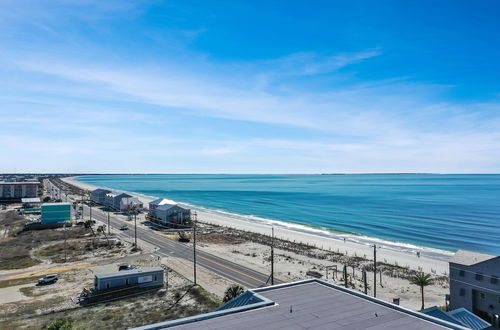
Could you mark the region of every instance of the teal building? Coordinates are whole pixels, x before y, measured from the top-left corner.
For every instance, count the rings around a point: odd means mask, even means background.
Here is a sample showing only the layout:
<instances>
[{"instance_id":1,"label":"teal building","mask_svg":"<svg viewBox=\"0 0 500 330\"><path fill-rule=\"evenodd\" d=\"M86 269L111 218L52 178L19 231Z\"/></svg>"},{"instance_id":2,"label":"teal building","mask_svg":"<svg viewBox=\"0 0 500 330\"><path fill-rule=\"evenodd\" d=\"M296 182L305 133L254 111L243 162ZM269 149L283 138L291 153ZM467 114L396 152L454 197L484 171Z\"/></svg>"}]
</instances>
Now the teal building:
<instances>
[{"instance_id":1,"label":"teal building","mask_svg":"<svg viewBox=\"0 0 500 330\"><path fill-rule=\"evenodd\" d=\"M41 206L41 224L50 224L71 221L71 207L72 207L70 203L46 203Z\"/></svg>"}]
</instances>

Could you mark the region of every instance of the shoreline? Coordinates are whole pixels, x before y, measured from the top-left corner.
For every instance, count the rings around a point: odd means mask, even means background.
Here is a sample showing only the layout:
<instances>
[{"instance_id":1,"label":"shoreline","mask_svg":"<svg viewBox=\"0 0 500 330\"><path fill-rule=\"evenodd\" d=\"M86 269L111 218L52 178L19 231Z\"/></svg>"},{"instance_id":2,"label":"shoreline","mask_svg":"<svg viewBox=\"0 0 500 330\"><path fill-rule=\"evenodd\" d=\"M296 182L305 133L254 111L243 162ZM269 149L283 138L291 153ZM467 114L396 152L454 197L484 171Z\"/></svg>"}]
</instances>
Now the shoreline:
<instances>
[{"instance_id":1,"label":"shoreline","mask_svg":"<svg viewBox=\"0 0 500 330\"><path fill-rule=\"evenodd\" d=\"M426 272L438 274L448 274L448 261L454 252L404 243L387 241L379 238L340 232L335 232L322 227L318 228L311 226L237 214L220 210L215 210L185 203L178 203L196 211L199 221L220 226L262 234L271 236L271 227L274 227L275 237L292 242L303 243L323 249L371 259L373 252L373 243L378 245L377 253L379 261ZM82 182L75 179L79 176L61 178L67 183L84 189L91 190L98 188L113 189ZM151 201L159 197L145 195L128 191L123 191L137 197L146 205ZM419 258L417 255L417 251L421 253Z\"/></svg>"}]
</instances>

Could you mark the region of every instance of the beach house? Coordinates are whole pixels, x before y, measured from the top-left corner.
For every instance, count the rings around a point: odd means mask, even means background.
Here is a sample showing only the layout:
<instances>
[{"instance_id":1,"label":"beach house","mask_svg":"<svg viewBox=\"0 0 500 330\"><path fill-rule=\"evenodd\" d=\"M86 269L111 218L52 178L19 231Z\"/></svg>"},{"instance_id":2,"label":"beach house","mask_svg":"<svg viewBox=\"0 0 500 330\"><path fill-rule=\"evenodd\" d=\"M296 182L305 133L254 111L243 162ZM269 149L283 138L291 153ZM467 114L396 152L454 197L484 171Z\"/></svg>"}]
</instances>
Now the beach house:
<instances>
[{"instance_id":1,"label":"beach house","mask_svg":"<svg viewBox=\"0 0 500 330\"><path fill-rule=\"evenodd\" d=\"M111 193L111 191L110 190L98 188L98 189L93 190L91 193L91 200L96 203L104 205L106 201L106 194Z\"/></svg>"},{"instance_id":2,"label":"beach house","mask_svg":"<svg viewBox=\"0 0 500 330\"><path fill-rule=\"evenodd\" d=\"M117 195L117 194L110 192L105 195L105 200L104 205L110 208L113 208L114 203L114 199Z\"/></svg>"},{"instance_id":3,"label":"beach house","mask_svg":"<svg viewBox=\"0 0 500 330\"><path fill-rule=\"evenodd\" d=\"M124 198L131 198L134 197L130 195L125 193L118 193L120 194L112 193L107 193L105 199L105 205L115 210L121 210L121 200Z\"/></svg>"},{"instance_id":4,"label":"beach house","mask_svg":"<svg viewBox=\"0 0 500 330\"><path fill-rule=\"evenodd\" d=\"M129 270L103 274L96 274L94 280L94 290L98 291L116 288L135 287L142 287L146 288L148 287L163 286L164 282L164 270L160 267L150 267L146 268Z\"/></svg>"},{"instance_id":5,"label":"beach house","mask_svg":"<svg viewBox=\"0 0 500 330\"><path fill-rule=\"evenodd\" d=\"M119 208L121 212L126 212L131 210L134 209L137 211L141 211L143 208L143 203L136 197L125 197L120 200L120 208Z\"/></svg>"},{"instance_id":6,"label":"beach house","mask_svg":"<svg viewBox=\"0 0 500 330\"><path fill-rule=\"evenodd\" d=\"M149 203L149 214L156 217L156 208L162 205L174 205L178 204L174 201L168 199L161 198L154 200L153 201Z\"/></svg>"},{"instance_id":7,"label":"beach house","mask_svg":"<svg viewBox=\"0 0 500 330\"><path fill-rule=\"evenodd\" d=\"M493 255L463 250L458 250L449 262L450 276L450 309L454 310L462 307L472 312L488 322L495 328L500 328L500 256Z\"/></svg>"},{"instance_id":8,"label":"beach house","mask_svg":"<svg viewBox=\"0 0 500 330\"><path fill-rule=\"evenodd\" d=\"M176 224L176 225L189 223L191 216L191 210L183 208L176 204L175 205L165 204L157 207L155 212L158 219L164 224Z\"/></svg>"}]
</instances>

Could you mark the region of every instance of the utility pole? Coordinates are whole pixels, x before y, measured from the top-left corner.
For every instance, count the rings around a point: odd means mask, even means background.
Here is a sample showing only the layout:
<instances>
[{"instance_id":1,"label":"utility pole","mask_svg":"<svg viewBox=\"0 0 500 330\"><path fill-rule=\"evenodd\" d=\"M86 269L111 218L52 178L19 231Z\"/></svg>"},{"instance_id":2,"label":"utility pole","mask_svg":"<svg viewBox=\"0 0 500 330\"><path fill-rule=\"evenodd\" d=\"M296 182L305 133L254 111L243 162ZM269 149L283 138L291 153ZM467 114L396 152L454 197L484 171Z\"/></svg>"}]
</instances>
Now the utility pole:
<instances>
[{"instance_id":1,"label":"utility pole","mask_svg":"<svg viewBox=\"0 0 500 330\"><path fill-rule=\"evenodd\" d=\"M90 203L90 207L89 205L90 209L89 216L89 220L92 220L92 206Z\"/></svg>"},{"instance_id":2,"label":"utility pole","mask_svg":"<svg viewBox=\"0 0 500 330\"><path fill-rule=\"evenodd\" d=\"M374 281L373 294L375 298L376 296L376 281L377 269L376 252L376 245L375 243L373 247L374 249Z\"/></svg>"},{"instance_id":3,"label":"utility pole","mask_svg":"<svg viewBox=\"0 0 500 330\"><path fill-rule=\"evenodd\" d=\"M272 232L271 249L271 285L274 285L274 227L272 227Z\"/></svg>"},{"instance_id":4,"label":"utility pole","mask_svg":"<svg viewBox=\"0 0 500 330\"><path fill-rule=\"evenodd\" d=\"M64 228L64 243L65 259L65 264L67 260L67 238L66 227L66 223L65 221L63 226Z\"/></svg>"},{"instance_id":5,"label":"utility pole","mask_svg":"<svg viewBox=\"0 0 500 330\"><path fill-rule=\"evenodd\" d=\"M137 229L136 214L134 209L134 225L135 229L134 227L135 235L135 247L137 250Z\"/></svg>"},{"instance_id":6,"label":"utility pole","mask_svg":"<svg viewBox=\"0 0 500 330\"><path fill-rule=\"evenodd\" d=\"M348 285L348 279L347 266L345 263L343 269L344 283L344 285L347 289Z\"/></svg>"},{"instance_id":7,"label":"utility pole","mask_svg":"<svg viewBox=\"0 0 500 330\"><path fill-rule=\"evenodd\" d=\"M364 289L364 293L367 294L367 276L366 269L363 268L363 273Z\"/></svg>"},{"instance_id":8,"label":"utility pole","mask_svg":"<svg viewBox=\"0 0 500 330\"><path fill-rule=\"evenodd\" d=\"M108 228L108 235L110 235L110 218L109 207L107 212Z\"/></svg>"},{"instance_id":9,"label":"utility pole","mask_svg":"<svg viewBox=\"0 0 500 330\"><path fill-rule=\"evenodd\" d=\"M193 230L193 252L194 270L194 282L195 286L197 284L197 280L196 263L196 219L197 215L195 211L194 213Z\"/></svg>"}]
</instances>

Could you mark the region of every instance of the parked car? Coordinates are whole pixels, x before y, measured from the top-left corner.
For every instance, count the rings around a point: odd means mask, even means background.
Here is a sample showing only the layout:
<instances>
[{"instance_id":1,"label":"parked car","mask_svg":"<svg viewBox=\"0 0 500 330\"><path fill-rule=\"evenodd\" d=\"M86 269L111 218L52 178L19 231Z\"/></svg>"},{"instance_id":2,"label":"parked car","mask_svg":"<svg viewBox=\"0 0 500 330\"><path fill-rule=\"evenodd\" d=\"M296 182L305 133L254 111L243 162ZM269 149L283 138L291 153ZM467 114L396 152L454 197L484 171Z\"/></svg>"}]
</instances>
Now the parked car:
<instances>
[{"instance_id":1,"label":"parked car","mask_svg":"<svg viewBox=\"0 0 500 330\"><path fill-rule=\"evenodd\" d=\"M122 264L124 265L119 265L119 269L117 270L122 271L137 269L138 268L132 265L126 264Z\"/></svg>"},{"instance_id":2,"label":"parked car","mask_svg":"<svg viewBox=\"0 0 500 330\"><path fill-rule=\"evenodd\" d=\"M38 284L42 285L54 283L58 281L58 275L56 274L49 274L39 279L38 280Z\"/></svg>"},{"instance_id":3,"label":"parked car","mask_svg":"<svg viewBox=\"0 0 500 330\"><path fill-rule=\"evenodd\" d=\"M124 225L120 227L120 230L128 230L128 226L126 225Z\"/></svg>"}]
</instances>

